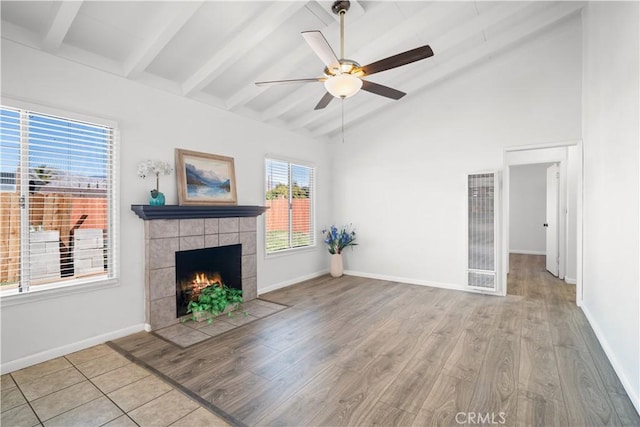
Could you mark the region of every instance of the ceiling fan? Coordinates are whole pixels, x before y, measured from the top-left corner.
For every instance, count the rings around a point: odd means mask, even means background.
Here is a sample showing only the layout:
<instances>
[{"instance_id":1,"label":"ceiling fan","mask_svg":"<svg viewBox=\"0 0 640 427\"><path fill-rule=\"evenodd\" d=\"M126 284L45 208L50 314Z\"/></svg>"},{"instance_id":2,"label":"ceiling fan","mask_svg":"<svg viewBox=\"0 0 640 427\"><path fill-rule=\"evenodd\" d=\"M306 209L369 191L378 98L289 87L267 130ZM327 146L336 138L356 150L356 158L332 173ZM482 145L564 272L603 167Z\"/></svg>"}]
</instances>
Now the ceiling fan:
<instances>
[{"instance_id":1,"label":"ceiling fan","mask_svg":"<svg viewBox=\"0 0 640 427\"><path fill-rule=\"evenodd\" d=\"M382 59L361 67L356 61L344 58L344 16L350 7L350 2L346 0L338 0L333 3L332 11L340 17L340 58L338 58L325 38L320 31L307 31L300 33L312 49L325 65L324 76L315 78L255 82L258 86L296 83L323 82L327 92L313 109L317 110L325 108L334 97L344 99L355 95L360 89L395 100L402 98L407 93L363 79L373 74L395 68L433 56L433 52L429 45L426 45Z\"/></svg>"}]
</instances>

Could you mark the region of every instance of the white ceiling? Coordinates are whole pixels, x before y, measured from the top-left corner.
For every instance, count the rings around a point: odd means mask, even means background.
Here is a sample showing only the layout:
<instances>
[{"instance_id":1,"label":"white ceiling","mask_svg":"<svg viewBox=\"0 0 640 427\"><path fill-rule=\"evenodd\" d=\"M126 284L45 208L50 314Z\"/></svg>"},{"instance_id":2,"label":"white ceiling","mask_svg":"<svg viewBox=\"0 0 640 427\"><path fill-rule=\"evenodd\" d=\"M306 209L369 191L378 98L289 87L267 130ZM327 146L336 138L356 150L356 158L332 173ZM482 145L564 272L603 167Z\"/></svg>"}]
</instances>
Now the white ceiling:
<instances>
[{"instance_id":1,"label":"white ceiling","mask_svg":"<svg viewBox=\"0 0 640 427\"><path fill-rule=\"evenodd\" d=\"M321 30L335 51L339 52L339 20L330 10L332 1L25 1L1 1L2 37L83 64L267 123L317 138L332 137L341 130L341 103L334 99L324 111L313 109L325 92L322 82L265 87L254 86L254 81L315 77L322 76L324 65L299 34L306 30ZM396 101L362 91L345 101L345 126L363 122L451 76L458 74L481 61L511 48L580 12L584 2L489 2L369 1L353 1L345 19L345 56L363 65L428 43L434 51L434 57L371 76L369 80L409 93L406 97Z\"/></svg>"}]
</instances>

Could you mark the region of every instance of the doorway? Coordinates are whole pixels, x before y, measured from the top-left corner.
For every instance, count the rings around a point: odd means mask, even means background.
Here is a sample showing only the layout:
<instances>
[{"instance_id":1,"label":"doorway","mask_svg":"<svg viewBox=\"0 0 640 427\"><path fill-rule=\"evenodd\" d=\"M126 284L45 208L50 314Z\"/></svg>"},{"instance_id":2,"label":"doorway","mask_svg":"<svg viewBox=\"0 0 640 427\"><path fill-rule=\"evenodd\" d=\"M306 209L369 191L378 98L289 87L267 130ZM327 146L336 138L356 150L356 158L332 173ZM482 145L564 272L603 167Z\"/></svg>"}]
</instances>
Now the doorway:
<instances>
[{"instance_id":1,"label":"doorway","mask_svg":"<svg viewBox=\"0 0 640 427\"><path fill-rule=\"evenodd\" d=\"M509 254L514 254L544 256L547 269L553 276L561 278L559 272L559 255L560 255L558 222L559 216L559 163L536 163L510 166L509 205L510 216L509 227Z\"/></svg>"},{"instance_id":2,"label":"doorway","mask_svg":"<svg viewBox=\"0 0 640 427\"><path fill-rule=\"evenodd\" d=\"M580 141L563 143L506 148L504 154L503 193L503 211L501 252L502 262L501 294L506 295L508 286L507 277L509 270L509 254L514 249L521 249L520 253L544 255L549 259L548 271L568 283L576 285L576 301L579 306L582 298L581 267L582 247L581 237L582 211L582 154ZM526 247L513 248L510 235L514 232L511 197L511 174L515 171L514 179L518 180L517 175L519 165L537 169L543 176L538 183L539 196L542 193L544 210L537 209L536 223L530 228L537 236L537 246L528 253ZM550 207L549 216L546 211L548 197L557 200L557 208ZM557 179L555 188L552 181L547 186L547 174ZM555 194L547 192L547 187L558 189ZM548 232L549 227L556 229Z\"/></svg>"}]
</instances>

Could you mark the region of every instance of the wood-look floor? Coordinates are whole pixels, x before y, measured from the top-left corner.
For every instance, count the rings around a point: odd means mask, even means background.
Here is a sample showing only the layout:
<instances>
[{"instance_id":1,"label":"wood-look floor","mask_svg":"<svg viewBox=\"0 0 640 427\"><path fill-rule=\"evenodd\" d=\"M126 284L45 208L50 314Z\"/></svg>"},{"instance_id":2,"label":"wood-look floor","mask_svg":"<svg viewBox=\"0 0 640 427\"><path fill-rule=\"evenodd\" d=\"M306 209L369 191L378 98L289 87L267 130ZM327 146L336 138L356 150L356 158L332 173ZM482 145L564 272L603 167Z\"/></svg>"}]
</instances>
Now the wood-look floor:
<instances>
[{"instance_id":1,"label":"wood-look floor","mask_svg":"<svg viewBox=\"0 0 640 427\"><path fill-rule=\"evenodd\" d=\"M113 342L124 353L157 371L239 425L421 425L490 424L552 426L618 425L639 426L640 420L582 312L575 305L575 288L547 274L542 256L512 255L508 297L503 298L354 277L335 279L325 276L264 295L265 299L292 306L286 310L184 350L147 333L140 333Z\"/></svg>"}]
</instances>

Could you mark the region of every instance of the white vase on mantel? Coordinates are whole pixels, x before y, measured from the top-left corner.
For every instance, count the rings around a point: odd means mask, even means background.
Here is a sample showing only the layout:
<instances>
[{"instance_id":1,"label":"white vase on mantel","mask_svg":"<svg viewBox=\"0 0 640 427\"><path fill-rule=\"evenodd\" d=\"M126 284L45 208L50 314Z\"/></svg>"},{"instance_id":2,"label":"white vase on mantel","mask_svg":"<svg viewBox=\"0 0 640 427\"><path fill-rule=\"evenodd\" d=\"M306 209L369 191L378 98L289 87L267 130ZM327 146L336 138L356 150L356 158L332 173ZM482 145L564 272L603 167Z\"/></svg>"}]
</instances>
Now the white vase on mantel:
<instances>
[{"instance_id":1,"label":"white vase on mantel","mask_svg":"<svg viewBox=\"0 0 640 427\"><path fill-rule=\"evenodd\" d=\"M331 276L336 278L342 276L344 272L342 255L340 254L333 254L331 255L330 266L330 272Z\"/></svg>"}]
</instances>

